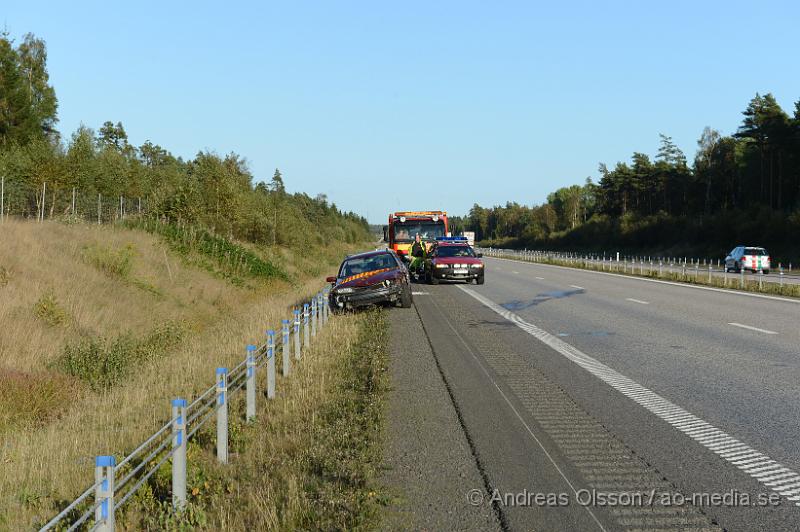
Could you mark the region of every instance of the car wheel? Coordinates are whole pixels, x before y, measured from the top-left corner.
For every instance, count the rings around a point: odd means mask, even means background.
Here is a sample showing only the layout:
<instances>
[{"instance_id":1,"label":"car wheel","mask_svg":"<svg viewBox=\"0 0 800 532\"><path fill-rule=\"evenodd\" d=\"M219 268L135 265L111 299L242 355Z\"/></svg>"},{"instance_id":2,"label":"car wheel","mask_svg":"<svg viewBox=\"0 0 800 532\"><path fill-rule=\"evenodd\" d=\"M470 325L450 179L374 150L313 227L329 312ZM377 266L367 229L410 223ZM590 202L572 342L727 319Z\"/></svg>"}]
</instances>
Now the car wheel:
<instances>
[{"instance_id":1,"label":"car wheel","mask_svg":"<svg viewBox=\"0 0 800 532\"><path fill-rule=\"evenodd\" d=\"M484 275L481 275L476 278L476 284L481 285L483 285L485 280Z\"/></svg>"},{"instance_id":2,"label":"car wheel","mask_svg":"<svg viewBox=\"0 0 800 532\"><path fill-rule=\"evenodd\" d=\"M400 301L400 306L403 308L411 308L413 301L412 291L410 286L407 286L401 294Z\"/></svg>"},{"instance_id":3,"label":"car wheel","mask_svg":"<svg viewBox=\"0 0 800 532\"><path fill-rule=\"evenodd\" d=\"M740 263L736 263L735 266L735 273L741 273L741 265Z\"/></svg>"},{"instance_id":4,"label":"car wheel","mask_svg":"<svg viewBox=\"0 0 800 532\"><path fill-rule=\"evenodd\" d=\"M764 275L765 275L769 274L770 270L768 269L763 269L762 271Z\"/></svg>"}]
</instances>

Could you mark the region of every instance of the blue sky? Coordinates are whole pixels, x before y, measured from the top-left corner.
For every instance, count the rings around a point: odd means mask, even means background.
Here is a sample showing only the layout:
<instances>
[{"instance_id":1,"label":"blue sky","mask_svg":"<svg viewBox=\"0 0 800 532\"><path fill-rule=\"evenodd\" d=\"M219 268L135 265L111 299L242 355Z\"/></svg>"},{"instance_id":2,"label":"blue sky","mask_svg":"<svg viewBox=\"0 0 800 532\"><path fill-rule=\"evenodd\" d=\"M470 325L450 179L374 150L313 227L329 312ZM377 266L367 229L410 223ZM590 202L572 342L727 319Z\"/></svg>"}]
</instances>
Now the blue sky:
<instances>
[{"instance_id":1,"label":"blue sky","mask_svg":"<svg viewBox=\"0 0 800 532\"><path fill-rule=\"evenodd\" d=\"M797 31L800 9L798 2L467 2L162 2L5 2L0 16L14 38L31 31L48 43L50 75L59 99L60 130L67 136L82 123L97 129L105 120L122 121L134 145L149 139L178 155L191 158L199 149L245 155L256 178L268 180L276 167L282 169L288 190L325 194L341 208L364 214L372 223L383 223L391 210L442 209L461 215L473 204L541 203L552 190L597 176L597 163L627 160L633 151L656 154L659 131L672 136L691 160L702 128L707 125L731 134L741 122L741 112L755 92L772 92L789 113L800 96Z\"/></svg>"}]
</instances>

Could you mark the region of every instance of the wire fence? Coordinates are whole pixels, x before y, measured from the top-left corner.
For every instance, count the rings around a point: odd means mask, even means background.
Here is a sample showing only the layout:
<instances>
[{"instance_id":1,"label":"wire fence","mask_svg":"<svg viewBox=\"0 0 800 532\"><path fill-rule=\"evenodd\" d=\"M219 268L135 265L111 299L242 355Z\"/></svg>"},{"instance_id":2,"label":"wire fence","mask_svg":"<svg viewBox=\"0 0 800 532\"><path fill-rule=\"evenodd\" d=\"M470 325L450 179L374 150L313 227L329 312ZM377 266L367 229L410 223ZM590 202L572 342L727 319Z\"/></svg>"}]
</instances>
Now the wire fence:
<instances>
[{"instance_id":1,"label":"wire fence","mask_svg":"<svg viewBox=\"0 0 800 532\"><path fill-rule=\"evenodd\" d=\"M328 288L317 293L300 309L293 310L291 318L282 320L280 331L269 330L264 345L247 345L245 358L232 369L221 367L215 370L216 382L203 391L189 404L185 398L176 398L171 401L172 415L160 428L117 462L116 455L102 455L95 458L95 482L42 527L40 531L85 529L107 532L115 530L115 515L168 460L172 460L172 504L176 513L185 508L187 500L187 442L214 418L216 425L216 455L219 463L228 464L228 422L230 398L245 388L245 420L255 420L260 374L266 371L266 396L269 401L276 397L276 357L281 353L283 377L289 377L292 353L297 364L317 333L330 320L330 309L327 302Z\"/></svg>"},{"instance_id":2,"label":"wire fence","mask_svg":"<svg viewBox=\"0 0 800 532\"><path fill-rule=\"evenodd\" d=\"M10 217L37 220L72 218L97 223L110 223L126 219L132 216L140 216L148 213L148 204L145 198L127 195L116 195L85 191L75 187L64 188L52 186L46 182L35 185L25 182L8 180L0 175L0 222Z\"/></svg>"},{"instance_id":3,"label":"wire fence","mask_svg":"<svg viewBox=\"0 0 800 532\"><path fill-rule=\"evenodd\" d=\"M743 267L732 273L723 259L659 256L641 256L614 254L587 254L534 250L521 250L490 248L484 248L480 251L487 256L521 261L565 266L598 271L612 272L630 275L713 286L723 288L733 288L750 291L793 296L800 296L800 273L791 264L785 265L779 262L773 270L774 275L768 275L768 271L762 269L748 274Z\"/></svg>"}]
</instances>

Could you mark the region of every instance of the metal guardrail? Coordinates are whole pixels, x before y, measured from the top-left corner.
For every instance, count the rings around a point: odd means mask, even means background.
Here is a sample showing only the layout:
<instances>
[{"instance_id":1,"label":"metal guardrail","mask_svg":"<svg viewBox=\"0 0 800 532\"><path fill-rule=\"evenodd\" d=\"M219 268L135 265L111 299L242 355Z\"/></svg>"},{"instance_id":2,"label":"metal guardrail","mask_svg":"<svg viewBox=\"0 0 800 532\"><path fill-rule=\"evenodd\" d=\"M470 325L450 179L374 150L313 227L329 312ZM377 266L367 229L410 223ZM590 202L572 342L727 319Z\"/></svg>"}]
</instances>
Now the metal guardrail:
<instances>
[{"instance_id":1,"label":"metal guardrail","mask_svg":"<svg viewBox=\"0 0 800 532\"><path fill-rule=\"evenodd\" d=\"M681 281L706 281L711 284L714 274L722 278L721 286L745 288L757 284L760 291L768 284L776 285L782 289L787 279L800 280L800 275L792 273L792 264L788 264L788 271L780 262L774 276L767 277L762 270L754 276L746 277L743 269L731 276L721 260L691 258L685 257L644 256L587 254L534 250L519 250L495 248L479 248L483 255L500 258L509 258L529 262L550 262L578 266L589 269L653 277L664 277L669 273L677 275Z\"/></svg>"},{"instance_id":2,"label":"metal guardrail","mask_svg":"<svg viewBox=\"0 0 800 532\"><path fill-rule=\"evenodd\" d=\"M187 443L212 417L216 417L216 453L218 461L224 464L228 462L228 418L230 397L242 388L246 389L246 420L253 420L256 416L257 387L259 370L266 366L266 395L268 400L275 399L275 361L279 347L282 355L284 377L289 376L292 350L297 363L320 327L328 323L330 315L326 288L315 295L299 309L293 311L292 319L282 319L280 334L277 340L275 330L268 330L266 342L259 346L247 345L245 359L229 371L226 367L215 368L216 382L190 403L181 397L171 400L172 416L156 431L118 462L113 454L97 456L95 460L95 482L42 527L40 531L61 530L73 531L81 527L93 531L112 532L115 528L115 514L168 459L172 458L172 505L177 512L183 509L187 502L186 461Z\"/></svg>"}]
</instances>

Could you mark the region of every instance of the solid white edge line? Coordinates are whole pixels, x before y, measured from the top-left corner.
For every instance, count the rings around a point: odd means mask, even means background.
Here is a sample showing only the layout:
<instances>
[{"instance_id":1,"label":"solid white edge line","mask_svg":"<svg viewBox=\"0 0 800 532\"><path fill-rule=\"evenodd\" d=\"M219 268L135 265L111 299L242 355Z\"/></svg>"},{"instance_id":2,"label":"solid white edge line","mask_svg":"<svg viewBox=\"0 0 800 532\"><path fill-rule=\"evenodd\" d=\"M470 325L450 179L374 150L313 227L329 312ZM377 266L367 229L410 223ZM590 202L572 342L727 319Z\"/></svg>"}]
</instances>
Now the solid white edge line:
<instances>
[{"instance_id":1,"label":"solid white edge line","mask_svg":"<svg viewBox=\"0 0 800 532\"><path fill-rule=\"evenodd\" d=\"M697 438L680 429L661 412L683 410L688 416L692 414L613 369L587 355L580 350L502 307L478 292L459 284L458 288L526 332L638 404L659 418L677 429L705 448L713 452L710 445L721 440L731 443L739 443L745 451L745 456L738 454L729 458L721 454L715 454L764 486L785 497L785 487L800 481L800 475L787 467L786 469L793 474L776 485L771 486L750 471L772 463L779 464L768 456L748 446L717 428L715 438L706 433ZM643 397L636 392L651 392ZM694 416L698 420L702 421L700 417ZM714 427L709 422L708 427ZM800 507L800 501L795 504Z\"/></svg>"},{"instance_id":2,"label":"solid white edge line","mask_svg":"<svg viewBox=\"0 0 800 532\"><path fill-rule=\"evenodd\" d=\"M734 322L729 322L728 325L758 332L766 334L775 335L779 332L772 331L751 326Z\"/></svg>"},{"instance_id":3,"label":"solid white edge line","mask_svg":"<svg viewBox=\"0 0 800 532\"><path fill-rule=\"evenodd\" d=\"M794 299L740 291L712 287L693 285L691 284L640 277L632 275L626 275L609 272L598 271L586 269L538 263L498 257L487 257L498 260L503 260L511 262L518 262L537 266L553 268L566 269L573 271L577 271L611 276L633 280L663 284L686 288L718 292L727 294L758 298L800 304L800 299Z\"/></svg>"}]
</instances>

